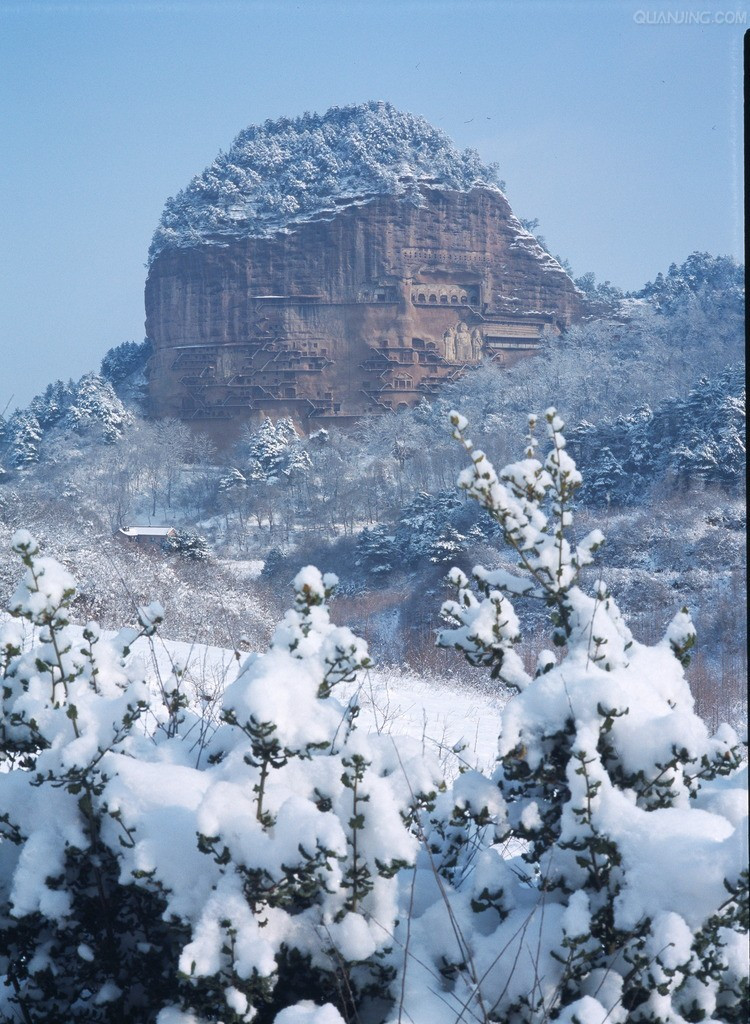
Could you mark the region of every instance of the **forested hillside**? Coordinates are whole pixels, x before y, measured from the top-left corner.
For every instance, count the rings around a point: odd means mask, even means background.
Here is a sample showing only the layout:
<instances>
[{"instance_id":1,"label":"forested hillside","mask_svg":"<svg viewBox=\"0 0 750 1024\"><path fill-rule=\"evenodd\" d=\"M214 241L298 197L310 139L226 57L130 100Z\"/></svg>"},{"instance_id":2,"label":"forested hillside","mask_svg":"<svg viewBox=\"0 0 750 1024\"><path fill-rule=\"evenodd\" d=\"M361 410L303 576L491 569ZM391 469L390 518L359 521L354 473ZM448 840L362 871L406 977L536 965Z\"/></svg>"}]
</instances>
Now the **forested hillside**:
<instances>
[{"instance_id":1,"label":"forested hillside","mask_svg":"<svg viewBox=\"0 0 750 1024\"><path fill-rule=\"evenodd\" d=\"M507 370L486 364L411 411L362 421L353 431L321 431L303 438L289 421L265 422L224 453L177 421L150 422L141 415L149 343L120 345L106 354L99 374L88 374L76 383L58 381L1 425L0 572L5 595L14 581L8 531L24 525L82 581L76 611L82 621L93 614L112 626L132 613L134 604L159 597L170 609L166 629L175 638L239 647L262 643L298 565L311 561L340 575L336 614L364 632L379 660L455 672L434 648L435 616L416 596L444 592L443 576L453 563L468 571L478 559L504 564L497 550L497 526L453 488L461 460L444 427L448 409L461 407L472 423L475 442L504 461L529 409L556 404L567 423L568 445L585 476L577 501L580 521L603 516L611 581L631 609L636 635L654 637L673 614L676 594L691 605L699 632L699 654L691 667L701 708L707 716L737 717L744 675L744 378L742 370L743 274L731 260L695 254L630 297L609 296L603 315L546 339L542 355ZM144 551L112 536L120 525L174 524L181 532L167 551ZM218 598L207 608L206 590Z\"/></svg>"}]
</instances>

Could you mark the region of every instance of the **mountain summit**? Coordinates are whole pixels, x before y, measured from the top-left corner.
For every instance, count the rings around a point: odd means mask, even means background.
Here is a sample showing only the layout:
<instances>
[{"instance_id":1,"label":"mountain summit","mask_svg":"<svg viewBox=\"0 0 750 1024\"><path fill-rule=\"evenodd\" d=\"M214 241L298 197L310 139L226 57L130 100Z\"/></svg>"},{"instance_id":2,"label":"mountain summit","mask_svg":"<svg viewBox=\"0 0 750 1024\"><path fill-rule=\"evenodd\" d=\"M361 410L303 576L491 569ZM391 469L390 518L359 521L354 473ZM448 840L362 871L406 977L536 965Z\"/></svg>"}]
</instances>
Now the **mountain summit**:
<instances>
[{"instance_id":1,"label":"mountain summit","mask_svg":"<svg viewBox=\"0 0 750 1024\"><path fill-rule=\"evenodd\" d=\"M499 189L496 165L485 165L474 150L459 151L448 136L419 116L402 112L387 102L373 101L362 104L334 107L322 115L307 113L293 120L285 118L246 128L237 136L227 153L221 152L209 166L173 198L168 199L150 249L150 259L167 248L183 248L240 236L265 237L298 222L334 215L344 205L381 195L396 196L420 204L419 183L464 192L478 185Z\"/></svg>"}]
</instances>

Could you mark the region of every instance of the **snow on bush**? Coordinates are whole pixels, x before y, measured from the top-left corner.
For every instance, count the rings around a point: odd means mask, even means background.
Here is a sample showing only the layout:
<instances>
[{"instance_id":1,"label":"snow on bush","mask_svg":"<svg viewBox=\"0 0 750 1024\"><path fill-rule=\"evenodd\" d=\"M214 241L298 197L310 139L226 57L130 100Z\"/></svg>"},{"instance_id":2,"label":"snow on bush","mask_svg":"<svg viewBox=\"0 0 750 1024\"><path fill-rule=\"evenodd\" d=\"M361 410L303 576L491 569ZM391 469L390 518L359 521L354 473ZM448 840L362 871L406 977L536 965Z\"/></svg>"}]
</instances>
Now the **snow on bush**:
<instances>
[{"instance_id":1,"label":"snow on bush","mask_svg":"<svg viewBox=\"0 0 750 1024\"><path fill-rule=\"evenodd\" d=\"M418 182L465 191L476 185L498 188L496 167L483 165L474 150L458 151L447 135L416 115L400 112L388 103L370 102L343 107L333 107L323 115L308 113L293 120L283 118L247 128L238 135L227 153L222 153L182 191L167 201L150 249L151 260L163 249L188 247L233 237L268 235L294 223L322 215L332 215L347 200L351 202L380 195L395 195L419 201Z\"/></svg>"},{"instance_id":2,"label":"snow on bush","mask_svg":"<svg viewBox=\"0 0 750 1024\"><path fill-rule=\"evenodd\" d=\"M265 1002L282 1009L290 994L338 993L338 974L347 973L344 1009L348 1019L368 993L387 987L392 971L386 957L399 909L397 870L414 860L418 841L403 824L413 816L416 792L433 792L439 783L438 765L422 758L418 744L355 733L356 701L340 703L333 694L340 683L353 683L369 662L365 643L330 622L326 603L337 580L309 567L295 577L296 603L280 623L267 654L251 656L224 696L223 725L211 738L207 769L195 769L196 717L186 705L179 672L164 686L162 706L150 701L145 683L126 669L126 655L137 635L152 632L163 611L157 606L140 609L141 629L125 629L110 643L89 623L81 643L71 637L67 610L76 592L73 578L52 560L41 557L32 536L20 530L12 542L27 567L0 642L3 658L0 883L1 1013L9 1020L148 1020L171 1011L195 1015L184 1019L245 1021ZM23 619L37 630L32 647L24 649ZM320 1021L338 1019L332 1008L320 1010Z\"/></svg>"},{"instance_id":3,"label":"snow on bush","mask_svg":"<svg viewBox=\"0 0 750 1024\"><path fill-rule=\"evenodd\" d=\"M644 491L654 480L670 476L681 487L717 485L729 492L740 492L744 482L746 467L745 433L746 429L745 373L740 365L731 365L715 378L700 377L685 398L667 399L655 411L645 404L630 414L595 426L584 421L568 434L569 447L576 453L578 464L585 468L586 483L581 496L587 506L631 505L641 502Z\"/></svg>"},{"instance_id":4,"label":"snow on bush","mask_svg":"<svg viewBox=\"0 0 750 1024\"><path fill-rule=\"evenodd\" d=\"M683 671L696 638L686 609L677 613L662 641L649 648L635 641L601 578L587 594L580 577L604 539L598 530L572 541L572 499L581 482L553 408L545 414L550 451L539 460L532 417L524 457L498 472L466 437L467 421L454 412L452 429L472 460L459 483L484 508L518 559L518 571L451 572L457 596L442 607L447 623L439 639L517 691L501 714L497 767L491 777L466 769L449 786L420 742L357 730L357 683L370 664L365 642L330 619L328 603L337 579L308 566L294 578L294 605L279 622L267 653L250 655L224 695L219 729L203 729L199 710L189 706L180 667L153 695L128 652L138 635L152 636L164 612L158 604L138 609L139 624L107 640L92 622L80 634L69 628L75 581L21 530L12 542L26 569L1 628L0 807L0 1018L5 1021L308 1024L455 1024L459 1022L625 1022L742 1021L747 1015L746 775L736 735L724 725L712 736L695 712ZM538 600L549 609L555 649L540 651L536 672L527 672L515 649L522 629L514 603Z\"/></svg>"},{"instance_id":5,"label":"snow on bush","mask_svg":"<svg viewBox=\"0 0 750 1024\"><path fill-rule=\"evenodd\" d=\"M274 422L266 416L256 430L245 428L236 449L243 462L244 474L234 468L229 477L220 482L220 486L225 490L238 484L242 485L248 481L258 481L272 484L306 471L311 464L309 455L302 446L302 441L291 418L283 417Z\"/></svg>"},{"instance_id":6,"label":"snow on bush","mask_svg":"<svg viewBox=\"0 0 750 1024\"><path fill-rule=\"evenodd\" d=\"M78 434L91 434L107 444L113 444L122 436L126 426L134 419L117 396L110 382L96 373L86 373L77 383L58 381L48 386L43 394L36 396L25 410L18 410L9 419L4 431L5 437L0 432L0 447L7 447L9 463L20 470L40 461L40 450L46 438L55 427L70 428Z\"/></svg>"}]
</instances>

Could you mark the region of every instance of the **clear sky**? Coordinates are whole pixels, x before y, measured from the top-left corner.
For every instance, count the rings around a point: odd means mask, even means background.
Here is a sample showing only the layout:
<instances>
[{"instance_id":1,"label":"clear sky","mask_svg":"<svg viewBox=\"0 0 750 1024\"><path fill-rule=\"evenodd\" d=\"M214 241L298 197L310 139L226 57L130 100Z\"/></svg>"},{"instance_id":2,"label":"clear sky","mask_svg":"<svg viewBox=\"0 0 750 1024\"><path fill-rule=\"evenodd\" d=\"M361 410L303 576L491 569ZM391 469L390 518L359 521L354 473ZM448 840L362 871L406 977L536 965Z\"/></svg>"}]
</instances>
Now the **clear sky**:
<instances>
[{"instance_id":1,"label":"clear sky","mask_svg":"<svg viewBox=\"0 0 750 1024\"><path fill-rule=\"evenodd\" d=\"M165 199L180 189L249 123L378 98L427 118L463 147L475 147L485 161L498 161L514 212L538 220L551 250L569 260L577 276L589 270L629 290L697 250L742 257L741 36L750 23L747 0L508 2L504 0L302 0L171 0L58 0L0 0L0 410L25 404L49 382L97 369L105 350L123 341L144 339L143 290L147 249Z\"/></svg>"}]
</instances>

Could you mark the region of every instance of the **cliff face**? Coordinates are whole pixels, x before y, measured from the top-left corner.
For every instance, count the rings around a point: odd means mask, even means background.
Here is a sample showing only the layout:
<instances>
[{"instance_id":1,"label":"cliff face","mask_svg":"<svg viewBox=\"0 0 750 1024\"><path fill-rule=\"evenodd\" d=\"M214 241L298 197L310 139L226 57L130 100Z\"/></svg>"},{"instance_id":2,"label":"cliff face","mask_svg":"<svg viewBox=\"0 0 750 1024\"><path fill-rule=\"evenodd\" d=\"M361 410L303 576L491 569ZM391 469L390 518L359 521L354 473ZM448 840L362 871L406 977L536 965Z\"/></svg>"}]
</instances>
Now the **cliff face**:
<instances>
[{"instance_id":1,"label":"cliff face","mask_svg":"<svg viewBox=\"0 0 750 1024\"><path fill-rule=\"evenodd\" d=\"M410 405L435 392L441 382L469 370L487 357L507 364L537 349L541 328L565 326L580 313L581 296L559 265L522 229L499 189L480 187L464 192L422 186L422 206L391 196L376 197L283 230L272 237L207 238L192 248L166 249L155 254L146 285L146 331L154 346L150 381L151 413L185 418L223 439L233 436L244 421L289 415L307 431L334 419L344 422L362 414Z\"/></svg>"}]
</instances>

